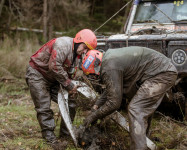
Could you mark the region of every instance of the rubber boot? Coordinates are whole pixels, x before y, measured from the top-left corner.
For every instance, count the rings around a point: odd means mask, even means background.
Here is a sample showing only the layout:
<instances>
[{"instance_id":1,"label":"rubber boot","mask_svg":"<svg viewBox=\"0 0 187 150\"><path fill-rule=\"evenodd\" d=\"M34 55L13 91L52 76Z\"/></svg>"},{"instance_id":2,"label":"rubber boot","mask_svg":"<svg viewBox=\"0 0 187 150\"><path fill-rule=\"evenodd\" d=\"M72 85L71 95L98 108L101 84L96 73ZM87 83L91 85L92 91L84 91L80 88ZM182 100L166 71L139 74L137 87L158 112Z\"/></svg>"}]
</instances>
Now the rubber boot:
<instances>
[{"instance_id":1,"label":"rubber boot","mask_svg":"<svg viewBox=\"0 0 187 150\"><path fill-rule=\"evenodd\" d=\"M66 141L64 142L59 142L56 137L53 131L47 130L43 131L42 132L42 137L46 140L47 144L49 144L54 150L58 150L65 149L66 148L68 143Z\"/></svg>"},{"instance_id":2,"label":"rubber boot","mask_svg":"<svg viewBox=\"0 0 187 150\"><path fill-rule=\"evenodd\" d=\"M48 130L44 130L43 132L42 130L42 137L47 141L45 142L54 143L58 140L57 139L53 131Z\"/></svg>"}]
</instances>

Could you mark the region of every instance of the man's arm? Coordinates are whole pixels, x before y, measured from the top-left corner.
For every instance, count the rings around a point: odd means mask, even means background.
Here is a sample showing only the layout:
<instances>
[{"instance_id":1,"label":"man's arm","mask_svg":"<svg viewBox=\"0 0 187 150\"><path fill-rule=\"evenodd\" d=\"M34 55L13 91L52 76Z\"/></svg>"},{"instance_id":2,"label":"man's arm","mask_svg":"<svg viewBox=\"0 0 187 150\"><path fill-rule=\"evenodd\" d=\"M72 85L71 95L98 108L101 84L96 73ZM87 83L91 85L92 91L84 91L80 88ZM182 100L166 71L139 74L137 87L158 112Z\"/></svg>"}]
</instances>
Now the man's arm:
<instances>
[{"instance_id":1,"label":"man's arm","mask_svg":"<svg viewBox=\"0 0 187 150\"><path fill-rule=\"evenodd\" d=\"M97 100L94 105L96 108L97 106L97 110L99 108L106 102L107 98L107 90L105 89L104 91Z\"/></svg>"},{"instance_id":2,"label":"man's arm","mask_svg":"<svg viewBox=\"0 0 187 150\"><path fill-rule=\"evenodd\" d=\"M56 79L59 83L69 91L73 89L74 88L74 84L71 81L68 76L68 73L64 70L63 65L64 62L67 58L70 52L69 47L67 46L54 46L49 62L49 69L53 72Z\"/></svg>"},{"instance_id":3,"label":"man's arm","mask_svg":"<svg viewBox=\"0 0 187 150\"><path fill-rule=\"evenodd\" d=\"M123 72L119 70L107 70L103 73L102 78L103 82L106 86L105 94L106 98L106 102L98 109L90 114L85 120L84 126L85 125L87 128L89 124L90 124L98 119L104 118L106 116L112 113L120 107L122 99L123 89Z\"/></svg>"}]
</instances>

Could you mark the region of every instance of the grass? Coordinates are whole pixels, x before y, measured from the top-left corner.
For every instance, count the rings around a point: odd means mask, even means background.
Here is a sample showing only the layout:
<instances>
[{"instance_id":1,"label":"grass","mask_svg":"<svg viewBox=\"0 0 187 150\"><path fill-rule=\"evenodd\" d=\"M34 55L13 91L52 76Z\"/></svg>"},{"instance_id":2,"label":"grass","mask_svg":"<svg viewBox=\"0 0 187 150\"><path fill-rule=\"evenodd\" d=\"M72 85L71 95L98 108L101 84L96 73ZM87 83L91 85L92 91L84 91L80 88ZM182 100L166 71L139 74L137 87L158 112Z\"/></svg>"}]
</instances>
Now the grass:
<instances>
[{"instance_id":1,"label":"grass","mask_svg":"<svg viewBox=\"0 0 187 150\"><path fill-rule=\"evenodd\" d=\"M36 116L33 103L30 97L27 87L26 83L22 80L23 81L17 80L13 81L1 82L0 91L0 149L6 149L11 150L20 149L29 150L33 149L46 150L52 150L50 146L49 147L41 137L40 128ZM168 118L163 117L156 115L153 120L152 125L150 138L155 142L160 150L164 150L168 149L175 150L182 150L186 149L187 145L187 127L183 125L174 122ZM120 146L121 148L128 149L130 142L129 136L127 132L113 124L108 124L104 130L112 136L111 141L113 138L113 144L112 148L115 149L115 147ZM57 120L58 112L58 106L53 102L52 107L55 114L55 120ZM68 138L69 144L66 150L74 150L75 148L72 143L71 138ZM82 118L77 117L74 123L79 126L82 122ZM59 133L59 125L60 121L58 121L55 131L55 133L58 137ZM79 113L79 117L83 114ZM19 87L17 86L19 83Z\"/></svg>"},{"instance_id":2,"label":"grass","mask_svg":"<svg viewBox=\"0 0 187 150\"><path fill-rule=\"evenodd\" d=\"M13 82L6 81L8 82L2 82L0 88L0 97L1 95L0 104L0 137L0 149L11 149L9 150L18 149L49 149L49 145L48 147L41 138L39 125L36 119L36 115L34 109L34 107L29 95L28 90L24 90L26 85L24 82L18 82L18 80L17 80ZM18 83L21 86L17 86Z\"/></svg>"},{"instance_id":3,"label":"grass","mask_svg":"<svg viewBox=\"0 0 187 150\"><path fill-rule=\"evenodd\" d=\"M26 67L28 64L30 57L33 53L35 51L40 47L39 43L36 37L33 37L33 39L20 39L19 35L18 35L13 39L8 38L10 37L5 38L5 40L0 42L1 47L0 48L0 77L8 79L12 79L16 77L19 78L24 78L25 74Z\"/></svg>"},{"instance_id":4,"label":"grass","mask_svg":"<svg viewBox=\"0 0 187 150\"><path fill-rule=\"evenodd\" d=\"M1 82L0 91L0 149L6 149L10 150L21 149L28 149L26 150L32 149L49 150L53 150L50 146L46 144L44 140L42 139L39 125L36 117L36 113L34 109L34 106L29 93L28 88L26 88L27 84L22 81L18 80L13 80L15 81L11 81ZM58 114L58 105L54 103L52 103L52 108L54 112L55 123L56 122L58 117L58 121L56 126L55 133L57 136L59 135L60 121ZM71 150L75 149L71 140L71 138L68 139L69 143L69 144L67 149ZM78 125L82 123L82 119L80 119L76 117L75 121L75 125ZM19 87L17 86L19 83Z\"/></svg>"},{"instance_id":5,"label":"grass","mask_svg":"<svg viewBox=\"0 0 187 150\"><path fill-rule=\"evenodd\" d=\"M52 149L46 144L44 140L42 140L40 129L38 122L36 118L36 112L35 112L33 103L29 95L28 89L24 91L22 88L15 88L18 86L14 83L6 82L2 83L1 82L0 95L0 149L2 148L11 150L20 149L33 149L48 150ZM53 103L52 105L55 115L55 119L57 119L58 109L57 105ZM58 123L55 131L56 135L58 135L59 129L59 121ZM23 87L27 85L26 84L21 86ZM24 84L23 81L22 84Z\"/></svg>"}]
</instances>

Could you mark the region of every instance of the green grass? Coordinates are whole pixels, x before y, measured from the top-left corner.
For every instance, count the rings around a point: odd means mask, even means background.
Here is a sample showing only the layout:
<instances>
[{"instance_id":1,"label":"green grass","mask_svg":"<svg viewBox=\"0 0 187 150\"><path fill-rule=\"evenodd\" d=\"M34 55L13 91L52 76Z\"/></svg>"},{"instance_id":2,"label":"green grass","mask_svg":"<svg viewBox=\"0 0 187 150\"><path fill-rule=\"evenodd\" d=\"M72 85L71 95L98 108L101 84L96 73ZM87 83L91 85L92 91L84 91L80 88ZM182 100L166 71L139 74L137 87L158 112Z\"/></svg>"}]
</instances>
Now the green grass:
<instances>
[{"instance_id":1,"label":"green grass","mask_svg":"<svg viewBox=\"0 0 187 150\"><path fill-rule=\"evenodd\" d=\"M187 148L186 146L187 142L187 126L177 123L174 122L170 119L166 117L167 118L159 118L153 119L152 127L152 131L151 138L154 139L156 138L159 139L156 143L157 145L160 149L164 149L183 150L183 147Z\"/></svg>"},{"instance_id":2,"label":"green grass","mask_svg":"<svg viewBox=\"0 0 187 150\"><path fill-rule=\"evenodd\" d=\"M6 149L10 150L19 149L23 149L28 150L32 149L47 150L51 150L51 147L47 145L41 136L40 129L38 122L36 118L36 113L34 109L34 106L29 94L26 83L22 80L16 80L13 82L1 82L0 87L0 149ZM159 116L155 116L152 122L151 135L150 139L154 140L155 138L160 140L154 141L157 145L159 149L163 150L167 149L178 150L182 150L186 148L187 140L187 127L181 124L175 123L171 120L167 118L163 118ZM104 130L114 136L111 137L120 137L118 140L114 139L116 144L121 145L119 144L126 143L120 146L125 148L123 149L128 149L130 142L129 134L125 131L113 124L107 124ZM83 121L83 115L80 110L75 120L74 123L78 127ZM54 111L55 116L54 117L57 121L58 113L58 108L57 104L53 103L52 108ZM75 148L73 145L71 138L68 139L69 144L66 150L74 150ZM59 131L60 118L55 129L55 133L58 137Z\"/></svg>"},{"instance_id":3,"label":"green grass","mask_svg":"<svg viewBox=\"0 0 187 150\"><path fill-rule=\"evenodd\" d=\"M23 101L25 102L22 103L13 103L14 99L12 99L12 103L6 105L0 106L0 121L1 119L0 128L1 129L0 136L0 143L1 147L11 149L49 149L49 146L45 144L45 143L41 138L40 132L40 128L36 119L36 114L34 110L34 107L30 98Z\"/></svg>"},{"instance_id":4,"label":"green grass","mask_svg":"<svg viewBox=\"0 0 187 150\"><path fill-rule=\"evenodd\" d=\"M0 83L0 149L9 149L7 150L24 149L28 150L30 149L49 150L53 149L42 139L39 125L36 117L36 113L34 109L34 106L29 94L28 90L29 89L25 90L27 86L24 80L16 80L13 82L8 82L10 81ZM56 122L58 115L57 117L58 112L58 108L57 104L53 103L52 104L52 108L54 112L55 123ZM71 140L71 138L68 139L69 143L69 144L67 149L71 150L75 149ZM55 130L55 134L58 136L59 135L60 117ZM76 119L79 123L78 119Z\"/></svg>"}]
</instances>

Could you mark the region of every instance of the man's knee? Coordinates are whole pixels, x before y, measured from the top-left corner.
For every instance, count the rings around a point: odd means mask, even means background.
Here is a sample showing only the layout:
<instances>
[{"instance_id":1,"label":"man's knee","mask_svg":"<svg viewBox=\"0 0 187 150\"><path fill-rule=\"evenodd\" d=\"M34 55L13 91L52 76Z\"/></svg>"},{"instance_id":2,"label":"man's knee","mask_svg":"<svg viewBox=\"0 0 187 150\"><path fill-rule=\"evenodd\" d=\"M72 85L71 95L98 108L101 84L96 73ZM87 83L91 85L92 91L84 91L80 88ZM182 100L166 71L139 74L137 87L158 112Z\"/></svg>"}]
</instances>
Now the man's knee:
<instances>
[{"instance_id":1,"label":"man's knee","mask_svg":"<svg viewBox=\"0 0 187 150\"><path fill-rule=\"evenodd\" d=\"M140 113L140 109L136 104L132 103L131 102L128 106L128 113L133 114L131 115L139 114Z\"/></svg>"}]
</instances>

